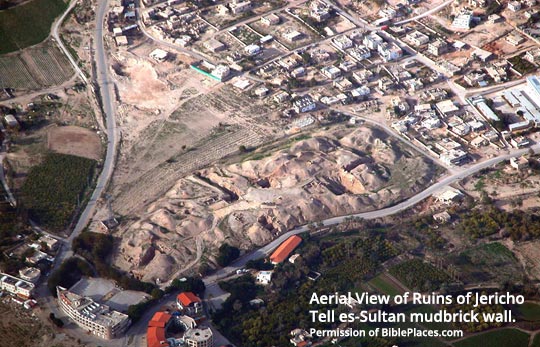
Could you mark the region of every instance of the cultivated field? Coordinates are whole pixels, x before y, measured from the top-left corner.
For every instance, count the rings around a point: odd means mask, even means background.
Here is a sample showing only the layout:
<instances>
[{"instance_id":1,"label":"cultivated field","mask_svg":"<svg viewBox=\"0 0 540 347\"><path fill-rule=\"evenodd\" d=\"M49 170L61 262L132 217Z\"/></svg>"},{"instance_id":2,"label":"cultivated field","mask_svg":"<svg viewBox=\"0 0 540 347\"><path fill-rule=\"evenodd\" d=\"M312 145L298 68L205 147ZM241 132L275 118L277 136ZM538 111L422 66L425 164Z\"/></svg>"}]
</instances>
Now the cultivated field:
<instances>
[{"instance_id":1,"label":"cultivated field","mask_svg":"<svg viewBox=\"0 0 540 347\"><path fill-rule=\"evenodd\" d=\"M0 56L0 88L33 89L58 85L69 79L74 73L68 60L52 42L48 41L43 44L27 49L15 54Z\"/></svg>"},{"instance_id":2,"label":"cultivated field","mask_svg":"<svg viewBox=\"0 0 540 347\"><path fill-rule=\"evenodd\" d=\"M0 12L0 54L16 51L38 43L44 40L48 37L52 24L56 18L66 9L67 3L62 0L33 0Z\"/></svg>"}]
</instances>

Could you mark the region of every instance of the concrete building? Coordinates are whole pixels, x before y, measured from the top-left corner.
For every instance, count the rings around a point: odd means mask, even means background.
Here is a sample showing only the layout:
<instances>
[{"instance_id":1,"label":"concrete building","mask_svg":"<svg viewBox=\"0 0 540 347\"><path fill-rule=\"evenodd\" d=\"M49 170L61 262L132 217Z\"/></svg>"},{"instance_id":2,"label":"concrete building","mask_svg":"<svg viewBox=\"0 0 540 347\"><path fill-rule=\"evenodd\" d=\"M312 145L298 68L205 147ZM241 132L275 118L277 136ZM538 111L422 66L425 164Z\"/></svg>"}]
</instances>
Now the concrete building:
<instances>
[{"instance_id":1,"label":"concrete building","mask_svg":"<svg viewBox=\"0 0 540 347\"><path fill-rule=\"evenodd\" d=\"M163 62L167 59L168 55L168 52L165 51L160 49L155 49L150 53L150 57L156 61L159 62Z\"/></svg>"},{"instance_id":2,"label":"concrete building","mask_svg":"<svg viewBox=\"0 0 540 347\"><path fill-rule=\"evenodd\" d=\"M96 336L107 340L117 338L122 336L130 325L131 321L127 315L117 311L111 310L109 306L97 303L90 298L77 295L64 288L58 286L57 291L58 303L61 310L64 313L79 326L86 331Z\"/></svg>"},{"instance_id":3,"label":"concrete building","mask_svg":"<svg viewBox=\"0 0 540 347\"><path fill-rule=\"evenodd\" d=\"M228 5L231 11L234 15L240 14L248 11L251 10L252 6L251 1L244 1L238 2L234 1Z\"/></svg>"},{"instance_id":4,"label":"concrete building","mask_svg":"<svg viewBox=\"0 0 540 347\"><path fill-rule=\"evenodd\" d=\"M369 35L365 36L362 42L368 49L373 50L377 50L377 49L384 41L380 36L373 32Z\"/></svg>"},{"instance_id":5,"label":"concrete building","mask_svg":"<svg viewBox=\"0 0 540 347\"><path fill-rule=\"evenodd\" d=\"M439 39L435 40L435 41L428 44L427 52L432 55L437 56L439 56L448 52L448 44L446 41Z\"/></svg>"},{"instance_id":6,"label":"concrete building","mask_svg":"<svg viewBox=\"0 0 540 347\"><path fill-rule=\"evenodd\" d=\"M402 57L403 55L403 51L397 44L393 43L386 43L386 42L378 46L378 53L386 62L396 60Z\"/></svg>"},{"instance_id":7,"label":"concrete building","mask_svg":"<svg viewBox=\"0 0 540 347\"><path fill-rule=\"evenodd\" d=\"M284 39L290 43L292 43L300 39L303 35L303 34L295 30L291 30L291 31L286 32L283 36Z\"/></svg>"},{"instance_id":8,"label":"concrete building","mask_svg":"<svg viewBox=\"0 0 540 347\"><path fill-rule=\"evenodd\" d=\"M304 95L296 100L295 102L294 100L294 108L297 113L303 113L311 111L315 109L316 108L316 104L315 102L310 95Z\"/></svg>"},{"instance_id":9,"label":"concrete building","mask_svg":"<svg viewBox=\"0 0 540 347\"><path fill-rule=\"evenodd\" d=\"M185 346L190 347L213 347L214 345L213 334L210 328L196 328L194 329L188 329L185 333L183 338L184 340Z\"/></svg>"},{"instance_id":10,"label":"concrete building","mask_svg":"<svg viewBox=\"0 0 540 347\"><path fill-rule=\"evenodd\" d=\"M514 46L517 46L526 41L525 38L516 32L512 32L506 36L506 41L510 44Z\"/></svg>"},{"instance_id":11,"label":"concrete building","mask_svg":"<svg viewBox=\"0 0 540 347\"><path fill-rule=\"evenodd\" d=\"M529 166L529 164L528 159L522 156L517 158L514 157L510 159L510 166L514 168L519 171L525 169Z\"/></svg>"},{"instance_id":12,"label":"concrete building","mask_svg":"<svg viewBox=\"0 0 540 347\"><path fill-rule=\"evenodd\" d=\"M263 25L270 26L279 24L281 19L280 18L278 15L274 14L268 14L270 15L264 16L261 18L261 22Z\"/></svg>"},{"instance_id":13,"label":"concrete building","mask_svg":"<svg viewBox=\"0 0 540 347\"><path fill-rule=\"evenodd\" d=\"M334 79L340 77L341 75L341 70L338 68L332 65L330 66L325 66L322 68L321 69L321 73L325 76L330 79Z\"/></svg>"},{"instance_id":14,"label":"concrete building","mask_svg":"<svg viewBox=\"0 0 540 347\"><path fill-rule=\"evenodd\" d=\"M204 47L209 50L209 51L214 53L217 52L224 50L226 48L225 44L224 44L218 40L213 38L210 39L204 43Z\"/></svg>"},{"instance_id":15,"label":"concrete building","mask_svg":"<svg viewBox=\"0 0 540 347\"><path fill-rule=\"evenodd\" d=\"M530 50L525 54L524 59L532 63L540 63L540 48L536 48L531 50Z\"/></svg>"},{"instance_id":16,"label":"concrete building","mask_svg":"<svg viewBox=\"0 0 540 347\"><path fill-rule=\"evenodd\" d=\"M333 39L332 40L333 45L338 48L338 49L343 50L353 47L353 41L345 35L341 35Z\"/></svg>"},{"instance_id":17,"label":"concrete building","mask_svg":"<svg viewBox=\"0 0 540 347\"><path fill-rule=\"evenodd\" d=\"M35 286L32 282L3 273L0 273L0 289L8 292L22 298L27 299L31 298L34 292Z\"/></svg>"},{"instance_id":18,"label":"concrete building","mask_svg":"<svg viewBox=\"0 0 540 347\"><path fill-rule=\"evenodd\" d=\"M423 33L416 30L406 35L406 39L412 44L417 47L428 43L429 41L429 36Z\"/></svg>"},{"instance_id":19,"label":"concrete building","mask_svg":"<svg viewBox=\"0 0 540 347\"><path fill-rule=\"evenodd\" d=\"M455 16L451 26L455 29L458 29L467 30L471 28L471 24L473 19L473 11L463 10L462 12Z\"/></svg>"},{"instance_id":20,"label":"concrete building","mask_svg":"<svg viewBox=\"0 0 540 347\"><path fill-rule=\"evenodd\" d=\"M15 117L11 114L8 114L4 116L4 120L7 127L10 128L15 129L19 127L19 123Z\"/></svg>"},{"instance_id":21,"label":"concrete building","mask_svg":"<svg viewBox=\"0 0 540 347\"><path fill-rule=\"evenodd\" d=\"M35 284L39 279L41 275L41 270L37 268L33 267L27 267L20 270L19 271L19 275L22 280L34 283Z\"/></svg>"},{"instance_id":22,"label":"concrete building","mask_svg":"<svg viewBox=\"0 0 540 347\"><path fill-rule=\"evenodd\" d=\"M261 284L266 285L270 284L271 282L273 271L261 271L257 274L256 278L256 282Z\"/></svg>"},{"instance_id":23,"label":"concrete building","mask_svg":"<svg viewBox=\"0 0 540 347\"><path fill-rule=\"evenodd\" d=\"M513 12L517 12L517 11L521 10L521 2L517 1L512 1L508 3L508 9Z\"/></svg>"}]
</instances>

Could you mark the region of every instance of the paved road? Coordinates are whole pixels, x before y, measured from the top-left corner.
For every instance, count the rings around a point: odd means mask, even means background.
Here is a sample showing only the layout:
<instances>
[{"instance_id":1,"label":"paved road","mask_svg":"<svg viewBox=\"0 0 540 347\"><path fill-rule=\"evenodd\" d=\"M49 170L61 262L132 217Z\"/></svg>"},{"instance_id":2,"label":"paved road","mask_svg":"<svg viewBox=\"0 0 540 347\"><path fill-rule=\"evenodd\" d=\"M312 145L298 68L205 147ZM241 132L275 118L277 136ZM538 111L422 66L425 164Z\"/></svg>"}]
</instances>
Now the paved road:
<instances>
[{"instance_id":1,"label":"paved road","mask_svg":"<svg viewBox=\"0 0 540 347\"><path fill-rule=\"evenodd\" d=\"M413 17L400 21L393 23L393 25L400 25L405 24L409 22L417 20L435 13L439 11L445 7L451 4L455 0L447 0L439 5L425 12Z\"/></svg>"},{"instance_id":2,"label":"paved road","mask_svg":"<svg viewBox=\"0 0 540 347\"><path fill-rule=\"evenodd\" d=\"M444 188L464 178L474 174L486 168L490 167L513 157L517 157L527 153L530 149L526 148L525 149L513 150L501 155L467 167L458 172L452 173L442 178L437 182L424 190L404 201L396 205L378 210L367 212L345 215L326 219L321 221L324 226L330 226L342 223L348 218L355 217L365 219L374 219L393 215L403 211L413 206ZM290 236L308 231L309 229L307 225L303 225L283 234L275 240L263 247L246 255L227 267L219 270L204 279L206 285L208 286L219 281L221 278L225 277L238 269L243 268L248 261L258 259L266 256L281 243ZM540 143L531 147L536 153L540 153Z\"/></svg>"},{"instance_id":3,"label":"paved road","mask_svg":"<svg viewBox=\"0 0 540 347\"><path fill-rule=\"evenodd\" d=\"M108 0L104 0L100 2L96 12L97 23L95 33L94 41L96 45L95 54L96 70L97 82L100 88L103 107L106 118L108 140L106 157L103 163L103 167L97 181L96 186L88 203L80 215L77 223L73 231L70 236L63 240L62 246L59 250L52 268L51 272L61 264L66 259L72 256L71 246L73 239L77 237L84 229L90 220L96 207L96 203L105 189L112 174L114 169L116 150L118 143L118 132L115 120L115 114L114 93L109 78L109 71L104 43L103 23L108 7ZM46 310L57 313L56 302L47 289L46 283L44 283L37 289L42 307ZM63 16L74 7L73 2ZM55 27L57 36L58 23L62 20L60 20ZM64 51L69 58L68 51ZM61 40L57 42L61 45Z\"/></svg>"}]
</instances>

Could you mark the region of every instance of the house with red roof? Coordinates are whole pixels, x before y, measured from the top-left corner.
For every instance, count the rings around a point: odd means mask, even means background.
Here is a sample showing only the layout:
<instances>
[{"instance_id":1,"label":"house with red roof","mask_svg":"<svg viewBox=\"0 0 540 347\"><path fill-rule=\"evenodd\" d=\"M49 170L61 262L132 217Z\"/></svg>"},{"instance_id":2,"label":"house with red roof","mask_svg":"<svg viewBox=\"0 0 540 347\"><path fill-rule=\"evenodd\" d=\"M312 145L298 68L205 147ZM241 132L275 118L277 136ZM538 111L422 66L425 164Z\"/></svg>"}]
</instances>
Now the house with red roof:
<instances>
[{"instance_id":1,"label":"house with red roof","mask_svg":"<svg viewBox=\"0 0 540 347\"><path fill-rule=\"evenodd\" d=\"M177 295L177 305L179 309L184 311L185 314L190 315L196 315L202 312L202 302L200 298L191 292L183 292Z\"/></svg>"}]
</instances>

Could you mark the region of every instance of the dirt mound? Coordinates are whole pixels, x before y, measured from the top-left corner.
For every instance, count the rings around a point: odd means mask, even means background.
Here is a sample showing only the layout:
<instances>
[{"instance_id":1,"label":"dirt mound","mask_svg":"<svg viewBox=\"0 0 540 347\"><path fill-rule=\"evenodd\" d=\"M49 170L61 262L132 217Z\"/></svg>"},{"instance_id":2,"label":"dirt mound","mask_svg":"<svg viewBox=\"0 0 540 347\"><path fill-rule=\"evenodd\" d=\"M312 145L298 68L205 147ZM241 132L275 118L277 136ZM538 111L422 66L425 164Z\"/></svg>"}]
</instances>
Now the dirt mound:
<instances>
[{"instance_id":1,"label":"dirt mound","mask_svg":"<svg viewBox=\"0 0 540 347\"><path fill-rule=\"evenodd\" d=\"M264 244L278 235L297 226L335 216L382 208L407 197L418 191L433 178L434 171L422 156L412 156L401 148L402 143L377 130L363 127L354 129L333 129L296 142L281 150L265 153L262 148L256 154L260 159L204 169L196 175L181 179L166 195L152 204L143 220L124 227L120 232L129 235L140 235L144 241L135 242L129 237L122 237L121 251L116 256L118 265L140 273L147 279L158 277L163 280L163 272L157 272L157 264L181 269L202 259L212 265L216 249L225 241L246 250ZM143 249L142 244L149 241L156 250L145 268L127 260L151 257L151 252Z\"/></svg>"}]
</instances>

